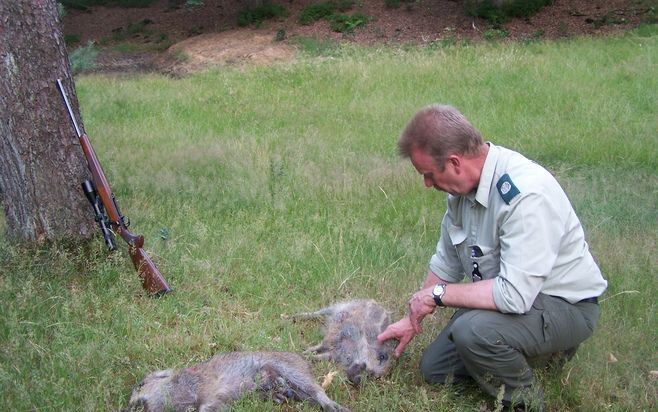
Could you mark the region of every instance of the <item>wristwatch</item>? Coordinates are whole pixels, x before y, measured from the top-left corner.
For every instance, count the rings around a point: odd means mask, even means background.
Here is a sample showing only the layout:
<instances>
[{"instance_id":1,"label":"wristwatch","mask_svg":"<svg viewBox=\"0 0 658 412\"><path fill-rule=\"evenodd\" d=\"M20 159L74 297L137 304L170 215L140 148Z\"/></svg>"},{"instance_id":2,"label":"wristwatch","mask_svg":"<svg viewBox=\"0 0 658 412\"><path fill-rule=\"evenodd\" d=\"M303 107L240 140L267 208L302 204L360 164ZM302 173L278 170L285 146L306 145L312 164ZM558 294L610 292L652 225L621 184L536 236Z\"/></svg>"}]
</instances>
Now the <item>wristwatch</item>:
<instances>
[{"instance_id":1,"label":"wristwatch","mask_svg":"<svg viewBox=\"0 0 658 412\"><path fill-rule=\"evenodd\" d=\"M441 283L438 283L434 288L432 292L432 295L435 302L437 306L441 307L445 307L445 306L441 300L445 293L446 289L446 285Z\"/></svg>"}]
</instances>

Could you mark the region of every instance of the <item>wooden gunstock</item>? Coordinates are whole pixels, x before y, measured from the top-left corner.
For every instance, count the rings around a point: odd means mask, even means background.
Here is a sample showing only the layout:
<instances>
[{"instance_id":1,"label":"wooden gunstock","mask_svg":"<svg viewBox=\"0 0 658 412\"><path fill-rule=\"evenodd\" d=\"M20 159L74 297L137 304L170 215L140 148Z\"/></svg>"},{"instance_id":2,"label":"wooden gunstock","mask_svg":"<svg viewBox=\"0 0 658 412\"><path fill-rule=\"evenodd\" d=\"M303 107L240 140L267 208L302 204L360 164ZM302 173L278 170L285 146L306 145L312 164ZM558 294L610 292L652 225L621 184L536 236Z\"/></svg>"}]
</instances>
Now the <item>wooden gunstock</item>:
<instances>
[{"instance_id":1,"label":"wooden gunstock","mask_svg":"<svg viewBox=\"0 0 658 412\"><path fill-rule=\"evenodd\" d=\"M142 281L143 288L148 291L149 294L156 296L162 295L171 291L169 286L166 281L150 258L141 247L134 247L129 245L128 250L132 261ZM141 237L143 242L143 237Z\"/></svg>"}]
</instances>

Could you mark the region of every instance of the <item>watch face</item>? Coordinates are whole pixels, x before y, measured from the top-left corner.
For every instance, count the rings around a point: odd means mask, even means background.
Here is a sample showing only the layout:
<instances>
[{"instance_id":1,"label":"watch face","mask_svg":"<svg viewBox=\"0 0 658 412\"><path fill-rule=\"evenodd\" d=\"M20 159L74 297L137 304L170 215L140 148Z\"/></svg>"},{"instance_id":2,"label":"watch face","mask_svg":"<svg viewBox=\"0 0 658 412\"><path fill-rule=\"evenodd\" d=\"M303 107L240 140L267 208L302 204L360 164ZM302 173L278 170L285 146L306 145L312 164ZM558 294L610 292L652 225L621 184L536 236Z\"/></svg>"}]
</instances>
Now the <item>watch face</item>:
<instances>
[{"instance_id":1,"label":"watch face","mask_svg":"<svg viewBox=\"0 0 658 412\"><path fill-rule=\"evenodd\" d=\"M442 307L446 306L442 303L442 298L445 292L445 284L438 284L434 287L433 292L433 297L435 302L437 306Z\"/></svg>"}]
</instances>

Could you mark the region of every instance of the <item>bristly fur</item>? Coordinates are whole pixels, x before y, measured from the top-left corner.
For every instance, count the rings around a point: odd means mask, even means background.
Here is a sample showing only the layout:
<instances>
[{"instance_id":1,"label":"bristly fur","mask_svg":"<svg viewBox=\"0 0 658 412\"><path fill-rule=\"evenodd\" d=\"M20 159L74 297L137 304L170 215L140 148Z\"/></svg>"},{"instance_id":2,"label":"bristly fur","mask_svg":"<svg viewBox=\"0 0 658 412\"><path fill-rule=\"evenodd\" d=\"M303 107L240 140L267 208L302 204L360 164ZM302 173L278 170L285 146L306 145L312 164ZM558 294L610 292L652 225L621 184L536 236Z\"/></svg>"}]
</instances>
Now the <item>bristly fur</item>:
<instances>
[{"instance_id":1,"label":"bristly fur","mask_svg":"<svg viewBox=\"0 0 658 412\"><path fill-rule=\"evenodd\" d=\"M337 303L314 312L301 313L293 316L293 320L320 318L324 318L325 322L324 329L325 335L321 343L307 349L306 353L312 353L315 359L324 359L336 362L344 368L350 381L354 384L359 384L364 371L368 376L379 377L386 375L390 370L394 362L394 349L396 344L394 340L390 340L382 344L377 341L377 337L391 322L390 313L374 300L353 300Z\"/></svg>"},{"instance_id":2,"label":"bristly fur","mask_svg":"<svg viewBox=\"0 0 658 412\"><path fill-rule=\"evenodd\" d=\"M310 365L300 355L286 352L230 352L218 354L209 360L191 367L178 370L164 370L151 373L134 388L126 411L158 412L163 411L192 411L207 412L227 409L235 401L250 392L257 392L264 398L280 403L290 400L309 400L319 405L324 411L337 412L348 412L350 411L330 399L320 385L316 383Z\"/></svg>"}]
</instances>

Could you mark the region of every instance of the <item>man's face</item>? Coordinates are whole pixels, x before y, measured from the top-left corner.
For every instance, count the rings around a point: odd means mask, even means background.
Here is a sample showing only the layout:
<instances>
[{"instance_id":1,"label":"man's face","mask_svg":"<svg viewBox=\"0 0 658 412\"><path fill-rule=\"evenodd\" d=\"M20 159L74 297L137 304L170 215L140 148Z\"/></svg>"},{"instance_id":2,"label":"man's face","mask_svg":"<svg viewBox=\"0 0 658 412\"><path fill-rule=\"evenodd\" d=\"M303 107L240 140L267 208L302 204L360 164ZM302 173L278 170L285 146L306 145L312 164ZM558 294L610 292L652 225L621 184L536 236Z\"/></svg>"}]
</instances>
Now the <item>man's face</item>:
<instances>
[{"instance_id":1,"label":"man's face","mask_svg":"<svg viewBox=\"0 0 658 412\"><path fill-rule=\"evenodd\" d=\"M449 193L455 195L461 194L460 189L463 184L456 172L455 165L449 160L445 162L445 166L443 171L438 167L435 160L431 156L421 149L413 148L410 158L413 165L422 176L426 187Z\"/></svg>"}]
</instances>

